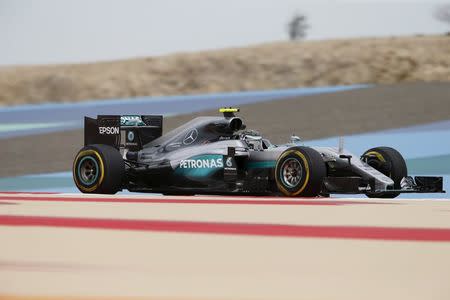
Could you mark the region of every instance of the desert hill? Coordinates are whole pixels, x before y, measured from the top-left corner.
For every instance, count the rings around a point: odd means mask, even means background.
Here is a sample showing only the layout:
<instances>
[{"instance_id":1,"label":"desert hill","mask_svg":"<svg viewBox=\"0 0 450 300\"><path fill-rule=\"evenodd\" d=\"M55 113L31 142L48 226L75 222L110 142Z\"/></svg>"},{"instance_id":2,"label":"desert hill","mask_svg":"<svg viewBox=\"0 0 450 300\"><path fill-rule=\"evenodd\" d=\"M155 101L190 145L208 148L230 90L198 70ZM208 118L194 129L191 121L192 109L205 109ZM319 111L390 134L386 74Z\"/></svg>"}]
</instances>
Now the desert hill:
<instances>
[{"instance_id":1,"label":"desert hill","mask_svg":"<svg viewBox=\"0 0 450 300\"><path fill-rule=\"evenodd\" d=\"M157 95L189 94L284 88L308 86L343 85L361 83L385 83L450 81L450 36L419 36L408 37L347 39L320 41L282 42L271 43L242 48L234 48L194 53L182 53L157 57L138 58L118 61L80 64L40 66L27 66L0 68L0 105L10 105L28 103L79 101L89 99L118 98Z\"/></svg>"}]
</instances>

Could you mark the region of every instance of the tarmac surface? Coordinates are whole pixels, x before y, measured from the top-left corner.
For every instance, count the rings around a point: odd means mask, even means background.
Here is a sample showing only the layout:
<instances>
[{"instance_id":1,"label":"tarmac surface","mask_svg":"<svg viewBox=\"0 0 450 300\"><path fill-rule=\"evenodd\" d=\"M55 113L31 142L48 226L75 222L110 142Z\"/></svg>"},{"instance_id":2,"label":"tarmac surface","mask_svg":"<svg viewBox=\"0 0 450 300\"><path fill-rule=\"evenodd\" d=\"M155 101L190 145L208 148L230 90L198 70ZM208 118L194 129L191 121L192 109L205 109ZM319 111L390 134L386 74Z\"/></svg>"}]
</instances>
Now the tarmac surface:
<instances>
[{"instance_id":1,"label":"tarmac surface","mask_svg":"<svg viewBox=\"0 0 450 300\"><path fill-rule=\"evenodd\" d=\"M98 115L125 115L148 114L161 115L165 117L193 113L210 109L217 111L218 107L230 106L234 107L243 105L311 95L335 93L335 92L366 88L373 85L346 85L344 86L306 87L286 89L255 91L248 91L228 93L193 95L163 96L157 97L140 97L124 99L108 99L69 103L54 103L23 105L6 107L0 107L0 139L12 137L65 131L71 129L83 129L85 116L94 117Z\"/></svg>"},{"instance_id":2,"label":"tarmac surface","mask_svg":"<svg viewBox=\"0 0 450 300\"><path fill-rule=\"evenodd\" d=\"M293 199L269 197L219 197L215 196L169 197L141 195L101 196L70 194L2 194L0 198L0 299L108 299L136 297L150 299L435 299L450 299L450 200L407 200L345 199L319 198Z\"/></svg>"},{"instance_id":3,"label":"tarmac surface","mask_svg":"<svg viewBox=\"0 0 450 300\"><path fill-rule=\"evenodd\" d=\"M327 94L304 96L241 106L241 114L249 128L256 129L276 143L286 142L293 133L307 140L340 135L354 134L448 120L450 116L450 83L417 83L379 86ZM83 130L69 130L69 131L10 138L1 140L2 145L8 145L0 148L0 157L2 157L2 168L0 168L0 177L9 177L27 174L65 171L70 170L73 158L83 144ZM193 114L165 118L164 123L165 133L199 115L217 115L217 109ZM142 113L153 113L147 111Z\"/></svg>"},{"instance_id":4,"label":"tarmac surface","mask_svg":"<svg viewBox=\"0 0 450 300\"><path fill-rule=\"evenodd\" d=\"M49 193L6 193L3 188L0 194L0 300L89 299L310 299L426 299L449 300L450 293L450 199L397 199L337 198L227 197L214 196L168 197L155 194L125 194L110 196ZM448 143L434 140L448 137L450 113L450 83L420 83L373 87L329 94L304 96L241 106L241 114L250 128L258 129L275 142L285 142L293 132L307 140L379 131L368 138L391 142L409 157L408 166L420 172L432 165L446 175L450 174L449 168L440 166L449 160ZM0 177L10 177L16 175L70 170L73 157L83 143L82 130L74 130L2 139ZM215 110L164 119L166 132L198 115L218 114ZM351 150L366 147L366 139L357 136L346 138ZM425 154L430 157L418 158L414 152ZM410 140L399 139L397 135L408 136ZM403 127L422 125L415 130Z\"/></svg>"}]
</instances>

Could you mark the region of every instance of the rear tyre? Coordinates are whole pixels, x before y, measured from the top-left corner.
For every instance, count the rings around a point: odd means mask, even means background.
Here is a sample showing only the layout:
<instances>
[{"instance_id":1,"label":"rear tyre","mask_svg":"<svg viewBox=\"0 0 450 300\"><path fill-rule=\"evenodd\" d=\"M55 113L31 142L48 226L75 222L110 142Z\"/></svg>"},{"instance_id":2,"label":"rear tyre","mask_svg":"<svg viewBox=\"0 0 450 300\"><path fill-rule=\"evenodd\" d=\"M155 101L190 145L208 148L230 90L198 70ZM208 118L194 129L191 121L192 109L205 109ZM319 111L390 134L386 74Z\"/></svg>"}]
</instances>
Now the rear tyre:
<instances>
[{"instance_id":1,"label":"rear tyre","mask_svg":"<svg viewBox=\"0 0 450 300\"><path fill-rule=\"evenodd\" d=\"M319 195L322 189L323 180L326 175L326 167L322 157L318 152L311 148L307 147L295 147L288 149L281 154L276 163L275 172L275 179L278 190L286 196L292 197L297 196L315 197Z\"/></svg>"},{"instance_id":2,"label":"rear tyre","mask_svg":"<svg viewBox=\"0 0 450 300\"><path fill-rule=\"evenodd\" d=\"M385 175L391 178L394 182L394 188L398 189L402 188L400 184L402 179L407 176L407 167L404 159L400 153L396 150L392 148L388 147L377 147L367 150L363 155L363 157L367 157L367 162L369 165ZM370 198L393 198L397 197L401 193L395 192L385 192L381 193L367 193L366 195Z\"/></svg>"},{"instance_id":3,"label":"rear tyre","mask_svg":"<svg viewBox=\"0 0 450 300\"><path fill-rule=\"evenodd\" d=\"M114 194L122 189L122 182L125 171L125 165L123 160L119 151L113 147L106 145L96 144L84 147L79 151L74 160L73 167L73 177L75 184L80 191L84 193Z\"/></svg>"}]
</instances>

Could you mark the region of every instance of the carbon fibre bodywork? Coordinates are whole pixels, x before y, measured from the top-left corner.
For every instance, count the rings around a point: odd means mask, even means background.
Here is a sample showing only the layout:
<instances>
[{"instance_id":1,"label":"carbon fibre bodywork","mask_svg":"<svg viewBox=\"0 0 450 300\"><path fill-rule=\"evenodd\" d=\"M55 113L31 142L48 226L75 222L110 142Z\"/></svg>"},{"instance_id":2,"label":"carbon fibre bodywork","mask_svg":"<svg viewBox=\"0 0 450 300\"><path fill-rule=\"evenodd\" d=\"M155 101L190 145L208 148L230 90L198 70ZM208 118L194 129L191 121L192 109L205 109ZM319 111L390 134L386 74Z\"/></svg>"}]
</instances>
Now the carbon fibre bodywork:
<instances>
[{"instance_id":1,"label":"carbon fibre bodywork","mask_svg":"<svg viewBox=\"0 0 450 300\"><path fill-rule=\"evenodd\" d=\"M168 194L281 194L275 183L275 170L280 157L285 151L299 147L304 147L298 138L292 138L290 142L280 145L274 145L255 131L246 130L243 121L232 113L226 112L223 117L198 117L162 136L162 116L113 116L99 116L97 120L87 118L85 126L85 145L99 143L111 145L120 152L125 162L125 174L121 188L136 192L156 192ZM327 195L334 193L380 193L388 191L403 192L442 192L442 178L438 177L408 181L399 191L395 189L393 180L367 163L364 157L355 156L344 149L329 147L310 147L319 153L327 170L322 182L321 195Z\"/></svg>"}]
</instances>

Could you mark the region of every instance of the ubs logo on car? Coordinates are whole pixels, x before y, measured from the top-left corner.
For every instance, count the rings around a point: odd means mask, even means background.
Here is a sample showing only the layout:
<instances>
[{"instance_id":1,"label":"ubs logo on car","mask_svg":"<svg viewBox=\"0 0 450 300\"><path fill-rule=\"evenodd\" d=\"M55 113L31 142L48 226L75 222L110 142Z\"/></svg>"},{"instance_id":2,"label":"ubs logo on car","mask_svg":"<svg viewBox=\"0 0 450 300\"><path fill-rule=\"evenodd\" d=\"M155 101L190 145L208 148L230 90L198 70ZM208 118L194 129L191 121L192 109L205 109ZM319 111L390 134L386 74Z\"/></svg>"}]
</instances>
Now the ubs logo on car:
<instances>
[{"instance_id":1,"label":"ubs logo on car","mask_svg":"<svg viewBox=\"0 0 450 300\"><path fill-rule=\"evenodd\" d=\"M119 134L120 128L118 127L98 127L99 129L99 134L104 135L112 135Z\"/></svg>"}]
</instances>

